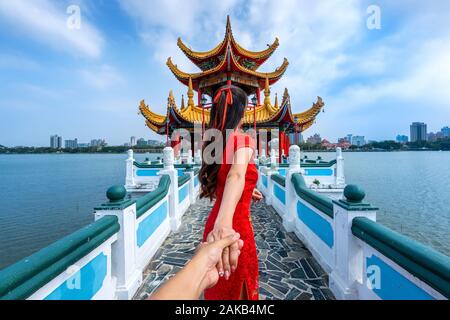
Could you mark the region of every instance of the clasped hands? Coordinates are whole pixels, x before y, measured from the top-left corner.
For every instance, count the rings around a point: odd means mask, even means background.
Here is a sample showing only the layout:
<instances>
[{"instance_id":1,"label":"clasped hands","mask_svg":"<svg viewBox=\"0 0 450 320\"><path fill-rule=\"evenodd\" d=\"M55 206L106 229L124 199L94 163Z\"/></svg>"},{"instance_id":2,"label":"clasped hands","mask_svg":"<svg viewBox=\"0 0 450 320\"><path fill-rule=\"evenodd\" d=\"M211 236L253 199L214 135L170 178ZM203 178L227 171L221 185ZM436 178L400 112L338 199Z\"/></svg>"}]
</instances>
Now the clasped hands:
<instances>
[{"instance_id":1,"label":"clasped hands","mask_svg":"<svg viewBox=\"0 0 450 320\"><path fill-rule=\"evenodd\" d=\"M227 281L232 273L236 270L241 249L244 241L240 240L235 242L229 246L223 249L221 257L218 261L216 268L220 277L224 277ZM236 233L232 226L232 221L229 219L222 219L218 218L215 223L213 230L209 233L206 239L208 243L211 243L233 235ZM255 188L252 194L252 198L256 203L262 199L262 195L260 191Z\"/></svg>"}]
</instances>

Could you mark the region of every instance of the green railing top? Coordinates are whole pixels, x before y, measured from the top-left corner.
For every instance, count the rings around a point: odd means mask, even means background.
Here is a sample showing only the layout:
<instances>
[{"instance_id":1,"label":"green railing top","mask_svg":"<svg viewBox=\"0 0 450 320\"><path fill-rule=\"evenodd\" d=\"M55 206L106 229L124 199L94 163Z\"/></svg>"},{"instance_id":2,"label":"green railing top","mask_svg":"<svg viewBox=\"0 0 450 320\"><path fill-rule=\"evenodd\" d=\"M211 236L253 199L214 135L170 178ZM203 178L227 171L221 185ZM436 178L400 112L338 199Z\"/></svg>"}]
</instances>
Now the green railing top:
<instances>
[{"instance_id":1,"label":"green railing top","mask_svg":"<svg viewBox=\"0 0 450 320\"><path fill-rule=\"evenodd\" d=\"M393 261L418 278L425 282L445 296L446 298L450 298L450 257L443 254L410 238L392 230L384 226L365 217L358 217L353 219L352 224L352 233L357 237L362 240Z\"/></svg>"},{"instance_id":2,"label":"green railing top","mask_svg":"<svg viewBox=\"0 0 450 320\"><path fill-rule=\"evenodd\" d=\"M271 177L271 179L280 185L284 187L285 187L285 177L281 175L277 174L272 174Z\"/></svg>"},{"instance_id":3,"label":"green railing top","mask_svg":"<svg viewBox=\"0 0 450 320\"><path fill-rule=\"evenodd\" d=\"M171 181L169 175L161 175L158 186L156 189L139 198L135 200L136 204L136 217L138 218L141 216L165 197L168 193Z\"/></svg>"},{"instance_id":4,"label":"green railing top","mask_svg":"<svg viewBox=\"0 0 450 320\"><path fill-rule=\"evenodd\" d=\"M322 212L331 218L334 218L333 203L331 199L312 190L307 187L303 176L298 173L294 173L291 178L291 181L298 196Z\"/></svg>"},{"instance_id":5,"label":"green railing top","mask_svg":"<svg viewBox=\"0 0 450 320\"><path fill-rule=\"evenodd\" d=\"M113 235L119 231L120 227L116 216L105 216L97 221L67 236L31 255L0 271L0 299L5 300L9 300L26 299L43 286L99 246Z\"/></svg>"},{"instance_id":6,"label":"green railing top","mask_svg":"<svg viewBox=\"0 0 450 320\"><path fill-rule=\"evenodd\" d=\"M178 186L180 187L185 184L185 183L189 181L190 177L190 174L186 174L188 173L181 175L183 176L178 176Z\"/></svg>"},{"instance_id":7,"label":"green railing top","mask_svg":"<svg viewBox=\"0 0 450 320\"><path fill-rule=\"evenodd\" d=\"M326 167L331 167L336 164L336 160L335 159L328 162L326 161L317 161L309 160L306 162L302 160L300 164L301 167L303 168L307 168ZM285 168L289 167L289 164L283 163L279 164L276 165L280 168ZM259 166L264 166L269 167L272 165L269 163L265 163L267 164L262 164Z\"/></svg>"},{"instance_id":8,"label":"green railing top","mask_svg":"<svg viewBox=\"0 0 450 320\"><path fill-rule=\"evenodd\" d=\"M139 168L150 169L160 169L164 168L164 164L158 164L143 162L139 162L135 161L133 162L134 166L135 166ZM196 166L194 165L196 164L174 164L175 169L176 168L183 169L188 169Z\"/></svg>"}]
</instances>

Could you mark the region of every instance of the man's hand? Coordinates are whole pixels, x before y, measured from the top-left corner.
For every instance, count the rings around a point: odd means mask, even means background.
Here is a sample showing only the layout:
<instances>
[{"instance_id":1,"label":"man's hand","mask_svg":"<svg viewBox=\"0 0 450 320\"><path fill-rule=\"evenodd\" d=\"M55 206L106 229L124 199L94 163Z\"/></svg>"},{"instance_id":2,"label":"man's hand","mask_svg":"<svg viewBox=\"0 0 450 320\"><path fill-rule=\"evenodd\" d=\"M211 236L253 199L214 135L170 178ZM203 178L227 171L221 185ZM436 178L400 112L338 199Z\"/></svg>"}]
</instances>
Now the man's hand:
<instances>
[{"instance_id":1,"label":"man's hand","mask_svg":"<svg viewBox=\"0 0 450 320\"><path fill-rule=\"evenodd\" d=\"M202 261L198 263L205 264L206 270L205 276L203 279L200 286L201 291L202 291L213 286L218 282L219 278L219 272L217 268L217 265L220 259L221 261L223 250L231 246L236 245L237 248L236 253L236 261L239 256L241 248L243 247L243 241L239 239L240 235L237 233L232 234L220 240L211 242L205 243L200 244L197 254L194 256L193 260Z\"/></svg>"},{"instance_id":2,"label":"man's hand","mask_svg":"<svg viewBox=\"0 0 450 320\"><path fill-rule=\"evenodd\" d=\"M234 243L229 246L223 249L221 258L218 260L217 267L219 276L224 276L227 281L231 273L231 272L235 270L237 266L237 252L238 248L237 243ZM230 224L221 224L216 222L214 228L208 235L206 240L209 243L220 240L224 238L234 234L236 232L231 228Z\"/></svg>"}]
</instances>

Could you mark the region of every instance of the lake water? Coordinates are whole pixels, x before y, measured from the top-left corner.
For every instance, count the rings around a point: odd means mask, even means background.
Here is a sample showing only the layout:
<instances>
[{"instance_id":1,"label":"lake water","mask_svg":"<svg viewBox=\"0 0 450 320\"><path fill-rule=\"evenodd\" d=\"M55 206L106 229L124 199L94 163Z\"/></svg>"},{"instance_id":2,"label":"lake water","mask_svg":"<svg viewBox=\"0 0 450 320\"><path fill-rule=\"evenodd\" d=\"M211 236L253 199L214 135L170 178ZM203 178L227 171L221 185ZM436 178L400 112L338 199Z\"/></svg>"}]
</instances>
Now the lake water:
<instances>
[{"instance_id":1,"label":"lake water","mask_svg":"<svg viewBox=\"0 0 450 320\"><path fill-rule=\"evenodd\" d=\"M115 184L124 184L126 154L84 154L64 155L54 154L50 155L0 155L0 269L75 231L93 221L93 208L106 201L105 193L108 187ZM344 153L346 182L360 185L367 192L366 200L379 208L378 221L383 224L429 245L450 256L450 152L395 152L391 153ZM323 159L333 159L335 153L321 153ZM146 156L154 159L155 155L136 155L137 160L142 162ZM307 157L312 158L318 155L309 153Z\"/></svg>"}]
</instances>

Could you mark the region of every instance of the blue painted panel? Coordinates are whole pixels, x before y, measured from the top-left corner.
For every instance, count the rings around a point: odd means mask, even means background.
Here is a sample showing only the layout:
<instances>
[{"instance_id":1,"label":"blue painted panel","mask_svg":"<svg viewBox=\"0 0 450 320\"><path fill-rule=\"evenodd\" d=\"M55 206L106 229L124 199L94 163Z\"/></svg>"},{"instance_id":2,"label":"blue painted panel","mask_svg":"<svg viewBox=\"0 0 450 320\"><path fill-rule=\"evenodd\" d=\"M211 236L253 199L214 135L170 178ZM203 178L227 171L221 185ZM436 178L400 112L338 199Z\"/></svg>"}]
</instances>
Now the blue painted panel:
<instances>
[{"instance_id":1,"label":"blue painted panel","mask_svg":"<svg viewBox=\"0 0 450 320\"><path fill-rule=\"evenodd\" d=\"M328 221L317 213L308 207L303 203L301 201L297 201L297 213L300 220L312 231L329 247L332 249L334 241L334 235L332 226L329 221Z\"/></svg>"},{"instance_id":2,"label":"blue painted panel","mask_svg":"<svg viewBox=\"0 0 450 320\"><path fill-rule=\"evenodd\" d=\"M166 219L168 210L167 209L167 201L165 201L151 213L143 220L139 224L137 231L137 244L140 248L146 242L155 231L162 223Z\"/></svg>"},{"instance_id":3,"label":"blue painted panel","mask_svg":"<svg viewBox=\"0 0 450 320\"><path fill-rule=\"evenodd\" d=\"M278 168L278 173L283 176L286 176L286 171L288 171L284 168L280 168L279 170Z\"/></svg>"},{"instance_id":4,"label":"blue painted panel","mask_svg":"<svg viewBox=\"0 0 450 320\"><path fill-rule=\"evenodd\" d=\"M180 203L188 196L189 190L189 183L187 183L180 189L179 190L179 203Z\"/></svg>"},{"instance_id":5,"label":"blue painted panel","mask_svg":"<svg viewBox=\"0 0 450 320\"><path fill-rule=\"evenodd\" d=\"M278 198L284 205L286 201L285 196L285 190L281 188L278 184L274 182L274 193L277 198Z\"/></svg>"},{"instance_id":6,"label":"blue painted panel","mask_svg":"<svg viewBox=\"0 0 450 320\"><path fill-rule=\"evenodd\" d=\"M383 300L430 300L434 299L433 297L395 270L389 265L377 256L373 255L366 258L367 275L368 279L375 278L376 272L380 275L379 288L373 288L372 291Z\"/></svg>"},{"instance_id":7,"label":"blue painted panel","mask_svg":"<svg viewBox=\"0 0 450 320\"><path fill-rule=\"evenodd\" d=\"M268 183L267 176L263 175L261 176L263 185L267 188L268 187Z\"/></svg>"},{"instance_id":8,"label":"blue painted panel","mask_svg":"<svg viewBox=\"0 0 450 320\"><path fill-rule=\"evenodd\" d=\"M107 256L102 252L80 269L45 298L45 300L90 300L99 291L102 286L107 273Z\"/></svg>"},{"instance_id":9,"label":"blue painted panel","mask_svg":"<svg viewBox=\"0 0 450 320\"><path fill-rule=\"evenodd\" d=\"M333 174L333 169L305 169L305 175L308 176L332 176Z\"/></svg>"},{"instance_id":10,"label":"blue painted panel","mask_svg":"<svg viewBox=\"0 0 450 320\"><path fill-rule=\"evenodd\" d=\"M198 176L199 175L195 176L194 181L194 187L197 187L199 183L199 179Z\"/></svg>"},{"instance_id":11,"label":"blue painted panel","mask_svg":"<svg viewBox=\"0 0 450 320\"><path fill-rule=\"evenodd\" d=\"M149 177L158 176L158 171L159 173L160 169L140 169L135 171L137 176L145 177ZM184 170L182 167L181 169L177 169L177 174L178 176L182 176L184 174Z\"/></svg>"},{"instance_id":12,"label":"blue painted panel","mask_svg":"<svg viewBox=\"0 0 450 320\"><path fill-rule=\"evenodd\" d=\"M136 175L138 176L145 177L150 177L157 176L157 174L159 171L159 169L140 169L136 171Z\"/></svg>"}]
</instances>

